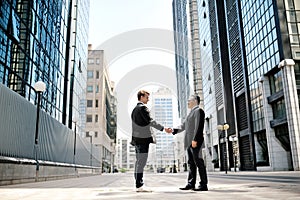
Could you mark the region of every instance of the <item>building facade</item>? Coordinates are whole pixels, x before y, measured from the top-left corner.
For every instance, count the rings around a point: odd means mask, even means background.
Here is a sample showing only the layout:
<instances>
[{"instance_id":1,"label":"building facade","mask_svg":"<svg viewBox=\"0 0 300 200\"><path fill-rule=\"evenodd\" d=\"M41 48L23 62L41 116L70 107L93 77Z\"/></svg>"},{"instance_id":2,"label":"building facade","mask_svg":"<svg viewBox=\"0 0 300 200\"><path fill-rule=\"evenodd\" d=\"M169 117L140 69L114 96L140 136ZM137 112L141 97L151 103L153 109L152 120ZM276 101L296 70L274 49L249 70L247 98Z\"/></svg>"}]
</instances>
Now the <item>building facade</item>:
<instances>
[{"instance_id":1,"label":"building facade","mask_svg":"<svg viewBox=\"0 0 300 200\"><path fill-rule=\"evenodd\" d=\"M214 162L213 167L222 170L228 170L235 168L242 170L299 170L299 121L297 117L299 113L299 31L299 3L293 0L279 1L236 1L232 0L224 1L199 1L198 6L200 27L209 27L211 31L200 31L200 40L206 40L200 43L201 63L208 63L208 67L203 64L204 106L206 113L206 123L207 143L210 159ZM230 129L215 129L218 125L224 128L224 124L228 124ZM205 56L205 52L211 52L211 56ZM207 159L207 163L212 162Z\"/></svg>"},{"instance_id":2,"label":"building facade","mask_svg":"<svg viewBox=\"0 0 300 200\"><path fill-rule=\"evenodd\" d=\"M206 166L208 170L212 170L215 168L219 168L219 140L217 127L218 123L216 116L217 116L215 85L214 76L212 51L211 34L210 24L214 27L209 14L211 12L208 5L208 2L204 1L198 1L198 6L199 24L202 28L199 29L200 59L200 65L202 69L203 93L204 99L203 99L206 116L205 130L204 134L205 138L205 148L206 162Z\"/></svg>"},{"instance_id":3,"label":"building facade","mask_svg":"<svg viewBox=\"0 0 300 200\"><path fill-rule=\"evenodd\" d=\"M189 72L189 67L188 56L188 37L187 14L187 0L173 0L172 4L173 6L173 27L174 33L175 55L175 66L176 70L177 88L178 106L179 116L183 121L187 114L187 108L186 101L190 94L190 86L189 79L190 81Z\"/></svg>"},{"instance_id":4,"label":"building facade","mask_svg":"<svg viewBox=\"0 0 300 200\"><path fill-rule=\"evenodd\" d=\"M300 5L299 1L289 0L284 1L267 1L265 2L255 1L255 6L251 8L247 1L241 1L241 13L245 38L245 49L249 79L251 107L252 122L256 151L256 162L257 167L263 166L272 170L300 170L299 165L299 120L295 118L299 115L299 58L300 46L299 29ZM287 59L293 59L293 63L282 61ZM245 22L249 19L250 23Z\"/></svg>"},{"instance_id":5,"label":"building facade","mask_svg":"<svg viewBox=\"0 0 300 200\"><path fill-rule=\"evenodd\" d=\"M135 152L135 148L134 146L130 144L131 138L130 139L126 138L118 138L117 141L117 148L116 159L115 163L118 170L122 171L133 170L135 166L136 155Z\"/></svg>"},{"instance_id":6,"label":"building facade","mask_svg":"<svg viewBox=\"0 0 300 200\"><path fill-rule=\"evenodd\" d=\"M89 138L92 144L95 144L99 149L102 160L102 172L109 172L113 169L115 157L116 129L116 100L113 93L114 89L113 84L110 79L105 60L104 51L102 50L92 50L92 46L89 44L88 59L87 78L86 101L86 112L85 137Z\"/></svg>"},{"instance_id":7,"label":"building facade","mask_svg":"<svg viewBox=\"0 0 300 200\"><path fill-rule=\"evenodd\" d=\"M200 48L199 31L200 27L199 26L199 22L198 5L197 0L189 0L190 27L191 43L192 62L193 78L193 82L194 94L195 94L199 95L200 99L200 104L199 104L202 109L203 106L203 95L202 74L202 70L200 58Z\"/></svg>"},{"instance_id":8,"label":"building facade","mask_svg":"<svg viewBox=\"0 0 300 200\"><path fill-rule=\"evenodd\" d=\"M151 115L157 122L161 124L165 127L173 127L173 120L174 122L173 115L174 117L173 107L175 99L174 98L171 91L167 88L160 88L156 91L151 94L152 105L151 110ZM150 158L152 158L152 163L157 167L165 168L168 167L172 167L175 163L177 166L177 160L175 157L175 152L176 146L174 136L170 134L156 130L154 130L156 135L156 144L152 156L150 150Z\"/></svg>"},{"instance_id":9,"label":"building facade","mask_svg":"<svg viewBox=\"0 0 300 200\"><path fill-rule=\"evenodd\" d=\"M73 116L79 116L77 105L84 93L86 77L86 69L88 26L89 0L79 1L21 1L11 0L13 1L2 0L0 6L1 17L0 28L1 41L0 46L0 82L32 103L36 103L36 93L33 87L36 82L40 80L46 84L46 90L43 94L41 104L41 108L50 115L70 128L72 128L72 120Z\"/></svg>"}]
</instances>

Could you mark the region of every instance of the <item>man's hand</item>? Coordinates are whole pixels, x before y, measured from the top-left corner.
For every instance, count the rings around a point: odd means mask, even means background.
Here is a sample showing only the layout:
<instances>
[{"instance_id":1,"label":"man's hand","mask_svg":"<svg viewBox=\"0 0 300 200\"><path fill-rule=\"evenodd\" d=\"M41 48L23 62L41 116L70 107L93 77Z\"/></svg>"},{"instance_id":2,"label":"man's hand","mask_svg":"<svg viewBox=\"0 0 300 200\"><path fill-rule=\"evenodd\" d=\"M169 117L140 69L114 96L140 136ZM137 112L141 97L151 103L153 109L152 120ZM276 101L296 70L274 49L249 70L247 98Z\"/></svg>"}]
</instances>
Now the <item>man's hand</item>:
<instances>
[{"instance_id":1,"label":"man's hand","mask_svg":"<svg viewBox=\"0 0 300 200\"><path fill-rule=\"evenodd\" d=\"M192 141L192 147L195 148L197 147L197 141Z\"/></svg>"},{"instance_id":2,"label":"man's hand","mask_svg":"<svg viewBox=\"0 0 300 200\"><path fill-rule=\"evenodd\" d=\"M172 133L173 132L172 128L164 128L165 132L168 133Z\"/></svg>"}]
</instances>

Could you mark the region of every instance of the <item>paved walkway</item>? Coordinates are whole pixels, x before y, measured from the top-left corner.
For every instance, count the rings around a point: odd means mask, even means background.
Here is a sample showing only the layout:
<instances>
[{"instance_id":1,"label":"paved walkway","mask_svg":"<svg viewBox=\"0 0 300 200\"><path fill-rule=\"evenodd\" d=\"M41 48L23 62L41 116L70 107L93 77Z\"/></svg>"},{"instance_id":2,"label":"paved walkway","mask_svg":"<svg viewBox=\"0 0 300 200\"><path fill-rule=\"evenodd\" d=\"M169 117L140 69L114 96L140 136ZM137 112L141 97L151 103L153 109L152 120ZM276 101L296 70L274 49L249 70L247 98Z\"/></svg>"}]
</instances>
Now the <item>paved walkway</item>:
<instances>
[{"instance_id":1,"label":"paved walkway","mask_svg":"<svg viewBox=\"0 0 300 200\"><path fill-rule=\"evenodd\" d=\"M264 173L263 172L235 173L230 172L227 175L223 173L209 173L209 191L204 192L186 191L182 191L177 188L185 185L186 181L187 173L170 174L169 173L157 174L145 174L145 183L154 191L150 193L139 193L135 192L133 175L131 173L121 174L106 174L98 176L83 177L53 181L41 182L4 186L0 187L0 200L11 200L20 199L24 200L45 199L65 200L72 199L77 200L111 199L115 200L122 199L137 199L141 200L148 199L180 200L193 199L223 200L228 199L241 199L250 200L271 199L300 200L300 172Z\"/></svg>"}]
</instances>

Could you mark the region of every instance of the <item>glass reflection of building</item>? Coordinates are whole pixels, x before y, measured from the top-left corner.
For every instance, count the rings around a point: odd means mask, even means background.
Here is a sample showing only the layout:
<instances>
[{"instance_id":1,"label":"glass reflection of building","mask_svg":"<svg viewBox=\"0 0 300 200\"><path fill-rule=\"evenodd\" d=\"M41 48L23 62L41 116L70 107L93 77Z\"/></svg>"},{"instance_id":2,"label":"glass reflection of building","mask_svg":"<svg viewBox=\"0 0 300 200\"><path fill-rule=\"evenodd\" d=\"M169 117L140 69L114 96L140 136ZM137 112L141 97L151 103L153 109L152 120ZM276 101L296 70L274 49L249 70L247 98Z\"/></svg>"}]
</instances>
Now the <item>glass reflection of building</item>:
<instances>
[{"instance_id":1,"label":"glass reflection of building","mask_svg":"<svg viewBox=\"0 0 300 200\"><path fill-rule=\"evenodd\" d=\"M69 108L77 107L78 99L82 94L85 87L85 80L87 47L88 14L89 4L89 0L81 1L57 1L51 0L47 1L25 0L21 1L13 0L2 0L0 4L0 12L1 16L0 23L0 82L19 94L34 104L36 100L36 94L33 88L34 83L41 79L46 85L46 90L43 95L41 108L54 118L70 127L71 125L73 110L77 116L78 110Z\"/></svg>"},{"instance_id":2,"label":"glass reflection of building","mask_svg":"<svg viewBox=\"0 0 300 200\"><path fill-rule=\"evenodd\" d=\"M300 2L295 0L274 1L270 0L262 1L255 0L247 1L217 1L208 1L209 13L209 20L211 35L211 49L213 61L213 69L203 70L204 102L208 114L212 113L212 119L217 116L217 124L221 123L224 116L227 123L230 116L227 111L233 110L235 122L234 129L228 130L228 136L238 136L238 151L233 150L236 146L233 141L228 141L228 150L224 149L220 138L223 133L216 133L211 124L213 120L207 118L207 131L212 132L211 145L215 144L214 140L219 137L219 147L215 150L220 152L219 157L221 166L227 164L222 161L222 151L226 150L229 154L229 167L233 167L232 153L238 152L238 167L242 170L299 170L299 159L300 153L298 140L299 136L299 122L297 118L299 114L300 74L299 66L300 54L299 34L300 22ZM198 1L199 9L200 27L204 27L206 17L205 13L206 1ZM213 115L210 102L206 102L212 95L215 88L215 98L217 114ZM286 59L293 59L296 65L286 65L279 67L280 62ZM205 56L205 51L210 43L206 42L201 45L201 54ZM225 84L230 81L232 85L232 95ZM206 40L205 31L200 31L201 39ZM214 78L211 91L209 82L210 78ZM224 106L224 115L219 114L223 104ZM228 101L232 101L233 109L229 106ZM208 59L208 57L201 57L202 62ZM215 73L211 77L209 73ZM223 88L219 85L223 82ZM217 159L214 155L211 159Z\"/></svg>"},{"instance_id":3,"label":"glass reflection of building","mask_svg":"<svg viewBox=\"0 0 300 200\"><path fill-rule=\"evenodd\" d=\"M287 114L290 100L284 92L283 83L284 76L281 69L278 66L279 62L285 59L290 58L294 59L296 64L294 70L296 82L298 85L298 100L299 98L299 58L300 47L299 43L300 17L300 1L288 0L276 2L269 0L267 1L255 1L251 3L247 1L241 1L243 26L245 37L245 47L249 80L253 132L255 133L257 166L272 166L273 169L293 169L293 162L298 162L292 154L292 145L290 139L294 131L289 129L289 124L293 122L287 119ZM264 86L269 93L263 97L263 91L259 84L259 80L264 83ZM269 106L273 116L265 116ZM277 152L274 152L274 145L278 145ZM261 76L267 81L261 81ZM273 139L279 141L274 143ZM268 102L264 104L264 99Z\"/></svg>"},{"instance_id":4,"label":"glass reflection of building","mask_svg":"<svg viewBox=\"0 0 300 200\"><path fill-rule=\"evenodd\" d=\"M173 0L173 28L174 32L175 56L175 63L177 83L177 92L179 117L183 120L187 114L187 106L186 101L190 95L189 74L188 51L188 38L187 17L186 8L187 4L187 0Z\"/></svg>"}]
</instances>

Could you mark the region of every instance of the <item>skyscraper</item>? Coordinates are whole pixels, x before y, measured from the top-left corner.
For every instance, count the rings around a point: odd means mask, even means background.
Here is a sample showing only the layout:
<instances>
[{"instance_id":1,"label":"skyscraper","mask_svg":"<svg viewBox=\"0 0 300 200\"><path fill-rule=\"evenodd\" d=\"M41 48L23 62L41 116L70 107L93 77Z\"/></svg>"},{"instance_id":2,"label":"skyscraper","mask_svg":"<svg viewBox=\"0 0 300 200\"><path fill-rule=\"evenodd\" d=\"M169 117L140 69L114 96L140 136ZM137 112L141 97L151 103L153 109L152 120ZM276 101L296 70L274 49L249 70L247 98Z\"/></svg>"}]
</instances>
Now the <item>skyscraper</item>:
<instances>
[{"instance_id":1,"label":"skyscraper","mask_svg":"<svg viewBox=\"0 0 300 200\"><path fill-rule=\"evenodd\" d=\"M0 46L0 82L33 103L36 101L36 94L33 88L34 83L40 80L46 84L46 90L43 94L41 108L50 115L71 128L73 116L79 116L77 107L84 93L86 77L86 65L87 49L89 0L77 1L56 1L52 0L46 1L21 1L11 0L13 1L2 0L0 6L1 13L0 30L1 39Z\"/></svg>"},{"instance_id":2,"label":"skyscraper","mask_svg":"<svg viewBox=\"0 0 300 200\"><path fill-rule=\"evenodd\" d=\"M215 168L219 168L219 146L217 124L218 126L217 115L216 99L215 86L214 69L212 53L211 32L210 26L214 27L214 21L211 21L215 18L210 19L210 9L207 1L198 1L198 6L199 24L202 28L199 28L200 58L200 65L202 69L203 93L204 98L203 99L205 111L206 112L205 135L206 158L207 158L206 166L208 170L212 170L213 167L211 161L216 162Z\"/></svg>"},{"instance_id":3,"label":"skyscraper","mask_svg":"<svg viewBox=\"0 0 300 200\"><path fill-rule=\"evenodd\" d=\"M256 166L267 166L274 170L300 170L300 159L299 138L299 120L295 119L299 112L299 73L300 71L299 66L300 39L299 34L300 4L298 0L276 1L269 0L264 2L258 1L254 1L251 5L246 1L241 1L241 16L243 25L245 52L246 56L251 106L252 127L255 141L256 153ZM280 62L285 59L294 59L295 65L284 65L278 66Z\"/></svg>"},{"instance_id":4,"label":"skyscraper","mask_svg":"<svg viewBox=\"0 0 300 200\"><path fill-rule=\"evenodd\" d=\"M294 120L299 114L299 55L299 32L297 31L300 5L295 0L283 1L234 1L230 0L226 1L204 1L198 1L200 27L209 25L211 38L207 37L210 32L200 31L200 38L206 41L201 47L201 52L211 51L212 67L208 67L206 72L203 65L204 107L208 116L206 129L212 136L210 142L213 147L212 159L218 161L216 166L223 170L237 166L241 170L299 170L299 157L300 153L299 144L299 123ZM215 131L215 125L222 125L228 123L230 127L227 131ZM209 57L201 56L201 63L208 60L210 66ZM212 97L216 103L216 115L213 108ZM292 58L294 62L288 61L280 62L288 58ZM216 124L212 125L210 122L214 123L216 118ZM209 17L209 23L205 19ZM209 9L209 16L206 14ZM216 147L216 140L219 142ZM215 94L211 95L214 90Z\"/></svg>"},{"instance_id":5,"label":"skyscraper","mask_svg":"<svg viewBox=\"0 0 300 200\"><path fill-rule=\"evenodd\" d=\"M191 45L192 63L193 75L193 79L194 93L200 96L200 107L203 107L203 94L202 75L202 69L200 59L200 50L199 31L200 27L199 26L199 20L198 7L197 0L189 0L189 5L190 23Z\"/></svg>"},{"instance_id":6,"label":"skyscraper","mask_svg":"<svg viewBox=\"0 0 300 200\"><path fill-rule=\"evenodd\" d=\"M183 120L186 116L187 112L187 108L186 101L190 94L189 73L188 50L188 34L187 19L186 0L173 0L173 27L174 33L175 55L175 63L177 83L178 108L179 113L179 117Z\"/></svg>"},{"instance_id":7,"label":"skyscraper","mask_svg":"<svg viewBox=\"0 0 300 200\"><path fill-rule=\"evenodd\" d=\"M151 95L152 102L151 115L157 122L161 124L165 127L173 127L173 117L174 113L173 112L174 98L171 91L167 88L160 88ZM156 131L156 140L157 138L156 147L156 161L157 166L164 167L173 165L175 161L175 148L174 137L172 134L168 134L164 132L154 130Z\"/></svg>"}]
</instances>

